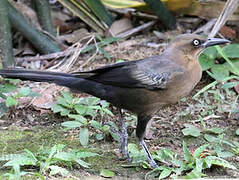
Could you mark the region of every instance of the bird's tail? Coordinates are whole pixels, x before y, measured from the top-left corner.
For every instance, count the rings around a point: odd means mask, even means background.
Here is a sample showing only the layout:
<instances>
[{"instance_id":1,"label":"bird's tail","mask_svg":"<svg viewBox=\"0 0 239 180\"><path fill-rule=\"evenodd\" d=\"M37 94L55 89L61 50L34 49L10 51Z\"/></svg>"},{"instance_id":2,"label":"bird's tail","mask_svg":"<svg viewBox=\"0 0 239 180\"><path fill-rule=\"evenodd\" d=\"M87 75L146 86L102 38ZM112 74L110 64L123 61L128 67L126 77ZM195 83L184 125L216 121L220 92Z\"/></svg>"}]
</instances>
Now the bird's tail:
<instances>
[{"instance_id":1,"label":"bird's tail","mask_svg":"<svg viewBox=\"0 0 239 180\"><path fill-rule=\"evenodd\" d=\"M45 82L56 83L56 84L68 87L70 87L72 82L76 81L74 80L78 80L81 78L77 78L75 75L71 74L55 72L39 71L30 70L14 69L0 69L0 74L2 77L9 78L25 80L28 80L38 82Z\"/></svg>"}]
</instances>

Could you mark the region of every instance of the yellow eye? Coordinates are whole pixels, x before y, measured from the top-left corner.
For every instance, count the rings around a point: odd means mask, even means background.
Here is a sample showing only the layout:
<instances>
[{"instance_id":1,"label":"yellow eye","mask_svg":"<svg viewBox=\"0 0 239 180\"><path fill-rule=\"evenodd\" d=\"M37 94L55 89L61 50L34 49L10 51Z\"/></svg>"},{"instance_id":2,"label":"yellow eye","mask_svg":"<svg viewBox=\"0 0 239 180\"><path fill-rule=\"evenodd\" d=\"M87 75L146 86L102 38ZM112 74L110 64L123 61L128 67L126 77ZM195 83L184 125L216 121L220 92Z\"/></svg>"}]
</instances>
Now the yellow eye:
<instances>
[{"instance_id":1,"label":"yellow eye","mask_svg":"<svg viewBox=\"0 0 239 180\"><path fill-rule=\"evenodd\" d=\"M192 42L193 45L195 46L199 46L201 44L200 40L196 39L195 38Z\"/></svg>"}]
</instances>

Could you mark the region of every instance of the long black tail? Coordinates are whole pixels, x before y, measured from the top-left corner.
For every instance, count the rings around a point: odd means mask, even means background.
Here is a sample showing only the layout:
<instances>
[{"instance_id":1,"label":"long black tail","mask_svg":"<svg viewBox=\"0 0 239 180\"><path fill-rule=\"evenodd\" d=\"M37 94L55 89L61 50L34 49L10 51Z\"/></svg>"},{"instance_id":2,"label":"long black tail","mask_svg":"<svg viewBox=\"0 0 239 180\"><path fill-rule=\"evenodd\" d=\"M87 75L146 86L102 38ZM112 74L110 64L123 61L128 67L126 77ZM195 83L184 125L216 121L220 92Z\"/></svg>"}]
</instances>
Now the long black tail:
<instances>
[{"instance_id":1,"label":"long black tail","mask_svg":"<svg viewBox=\"0 0 239 180\"><path fill-rule=\"evenodd\" d=\"M108 86L94 81L88 80L89 79L83 77L79 77L79 75L70 74L66 73L53 72L45 71L23 70L24 69L0 69L0 75L6 78L11 78L15 79L28 80L38 82L45 82L54 83L63 86L67 87L77 92L84 92L108 101L110 102L114 102L114 98L108 95L108 92L115 92L113 91L112 90L113 86Z\"/></svg>"},{"instance_id":2,"label":"long black tail","mask_svg":"<svg viewBox=\"0 0 239 180\"><path fill-rule=\"evenodd\" d=\"M0 75L6 78L11 78L15 79L28 80L38 82L45 82L56 83L56 84L68 87L71 87L72 82L73 82L76 80L80 81L78 80L82 79L83 80L82 78L79 78L72 74L62 73L56 72L38 71L29 70L17 69L0 69Z\"/></svg>"}]
</instances>

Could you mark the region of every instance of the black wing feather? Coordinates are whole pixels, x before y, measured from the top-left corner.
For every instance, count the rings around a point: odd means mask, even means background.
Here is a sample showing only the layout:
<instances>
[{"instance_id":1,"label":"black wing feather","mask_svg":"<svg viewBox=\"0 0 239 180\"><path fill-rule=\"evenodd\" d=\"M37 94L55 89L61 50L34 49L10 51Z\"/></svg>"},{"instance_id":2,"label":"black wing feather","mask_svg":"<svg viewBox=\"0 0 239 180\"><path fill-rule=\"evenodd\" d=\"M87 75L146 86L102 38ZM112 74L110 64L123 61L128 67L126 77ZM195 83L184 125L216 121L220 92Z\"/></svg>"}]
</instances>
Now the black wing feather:
<instances>
[{"instance_id":1,"label":"black wing feather","mask_svg":"<svg viewBox=\"0 0 239 180\"><path fill-rule=\"evenodd\" d=\"M180 67L171 61L166 59L164 59L160 56L155 56L157 57L153 57L141 60L124 62L106 66L94 70L82 72L77 72L72 74L81 77L104 84L116 86L120 87L135 88L146 88L151 90L156 89L161 89L166 88L172 77L172 72L176 72L180 75L183 71Z\"/></svg>"}]
</instances>

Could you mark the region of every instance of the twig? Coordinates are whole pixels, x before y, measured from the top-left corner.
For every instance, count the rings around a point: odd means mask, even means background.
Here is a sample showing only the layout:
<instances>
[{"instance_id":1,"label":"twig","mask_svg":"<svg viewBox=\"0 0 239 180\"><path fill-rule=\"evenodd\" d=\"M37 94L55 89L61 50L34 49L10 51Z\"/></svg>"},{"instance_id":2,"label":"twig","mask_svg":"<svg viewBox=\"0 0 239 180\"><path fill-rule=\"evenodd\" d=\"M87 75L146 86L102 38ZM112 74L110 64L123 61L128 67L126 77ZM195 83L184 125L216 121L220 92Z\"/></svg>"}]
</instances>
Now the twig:
<instances>
[{"instance_id":1,"label":"twig","mask_svg":"<svg viewBox=\"0 0 239 180\"><path fill-rule=\"evenodd\" d=\"M204 25L199 28L195 31L192 33L203 33L207 35L208 35L213 27L217 20L218 19L214 18L209 21Z\"/></svg>"},{"instance_id":2,"label":"twig","mask_svg":"<svg viewBox=\"0 0 239 180\"><path fill-rule=\"evenodd\" d=\"M15 58L15 60L17 63L21 63L25 61L39 61L46 60L57 59L61 57L65 57L68 52L66 52L70 50L66 49L67 50L59 52L43 55L39 56L35 56L31 57L33 56L27 57Z\"/></svg>"},{"instance_id":3,"label":"twig","mask_svg":"<svg viewBox=\"0 0 239 180\"><path fill-rule=\"evenodd\" d=\"M99 49L96 41L94 37L94 42L96 49L95 53L85 62L79 67L80 72L81 71L83 67L87 65L98 53Z\"/></svg>"},{"instance_id":4,"label":"twig","mask_svg":"<svg viewBox=\"0 0 239 180\"><path fill-rule=\"evenodd\" d=\"M232 15L235 11L239 4L239 0L228 0L225 5L218 19L217 20L217 21L210 34L209 33L209 38L214 37L220 29L226 22L230 15Z\"/></svg>"},{"instance_id":5,"label":"twig","mask_svg":"<svg viewBox=\"0 0 239 180\"><path fill-rule=\"evenodd\" d=\"M121 33L115 36L121 38L125 38L130 36L149 27L155 24L157 22L155 21L151 21L149 22L144 24L132 29L125 32Z\"/></svg>"}]
</instances>

